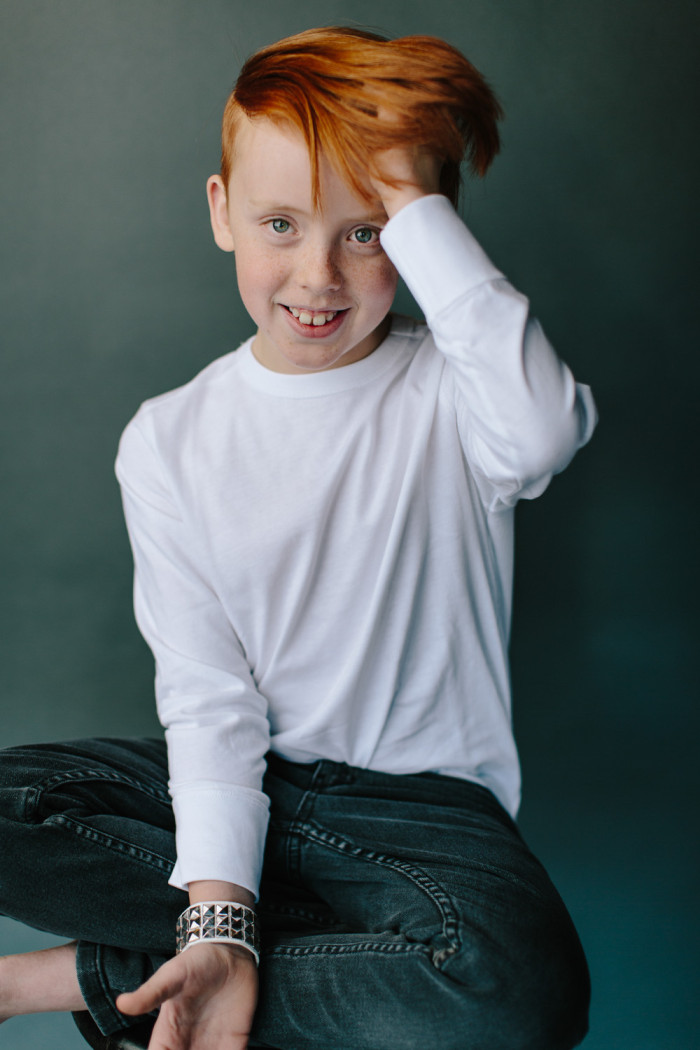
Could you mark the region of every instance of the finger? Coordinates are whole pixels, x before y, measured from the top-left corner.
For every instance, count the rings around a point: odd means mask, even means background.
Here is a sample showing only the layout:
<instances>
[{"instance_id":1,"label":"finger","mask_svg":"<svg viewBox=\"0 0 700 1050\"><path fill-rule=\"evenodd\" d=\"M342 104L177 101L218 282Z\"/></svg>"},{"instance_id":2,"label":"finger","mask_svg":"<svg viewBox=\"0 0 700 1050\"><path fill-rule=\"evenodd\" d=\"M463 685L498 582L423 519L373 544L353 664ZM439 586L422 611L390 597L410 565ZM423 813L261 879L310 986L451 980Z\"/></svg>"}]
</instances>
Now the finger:
<instances>
[{"instance_id":1,"label":"finger","mask_svg":"<svg viewBox=\"0 0 700 1050\"><path fill-rule=\"evenodd\" d=\"M184 981L183 976L172 976L164 972L165 967L155 973L150 979L137 989L132 992L123 993L117 997L116 1002L117 1008L122 1012L129 1015L137 1015L150 1012L158 1007L181 991Z\"/></svg>"},{"instance_id":2,"label":"finger","mask_svg":"<svg viewBox=\"0 0 700 1050\"><path fill-rule=\"evenodd\" d=\"M184 1030L173 1022L172 1018L167 1016L168 1009L166 1005L157 1018L148 1044L148 1050L190 1050L191 1044L191 1032L186 1027Z\"/></svg>"}]
</instances>

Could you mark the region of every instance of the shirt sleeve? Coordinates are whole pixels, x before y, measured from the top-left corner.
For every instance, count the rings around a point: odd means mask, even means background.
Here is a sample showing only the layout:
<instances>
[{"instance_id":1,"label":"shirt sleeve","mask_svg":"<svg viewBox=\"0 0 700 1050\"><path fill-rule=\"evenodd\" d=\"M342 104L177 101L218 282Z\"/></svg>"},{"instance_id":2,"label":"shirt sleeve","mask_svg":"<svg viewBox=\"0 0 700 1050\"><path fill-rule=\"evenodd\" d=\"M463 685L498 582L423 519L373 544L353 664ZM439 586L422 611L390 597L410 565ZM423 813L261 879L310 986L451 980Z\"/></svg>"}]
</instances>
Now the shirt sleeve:
<instances>
[{"instance_id":1,"label":"shirt sleeve","mask_svg":"<svg viewBox=\"0 0 700 1050\"><path fill-rule=\"evenodd\" d=\"M465 453L489 510L512 505L520 498L534 498L545 489L553 474L563 470L575 453L590 438L598 417L589 387L576 383L568 367L558 358L537 321L531 317L527 298L514 289L491 262L445 196L431 195L412 202L395 215L381 233L382 244L423 311L436 344L450 365L455 385L460 433Z\"/></svg>"},{"instance_id":2,"label":"shirt sleeve","mask_svg":"<svg viewBox=\"0 0 700 1050\"><path fill-rule=\"evenodd\" d=\"M116 466L135 566L134 601L137 623L156 661L156 698L159 717L164 726L169 758L170 787L176 823L177 861L169 882L184 889L192 881L204 879L225 880L244 887L257 895L268 819L268 801L261 789L269 738L266 702L256 689L240 643L218 599L207 566L207 558L176 499L148 417L142 410L122 435Z\"/></svg>"}]
</instances>

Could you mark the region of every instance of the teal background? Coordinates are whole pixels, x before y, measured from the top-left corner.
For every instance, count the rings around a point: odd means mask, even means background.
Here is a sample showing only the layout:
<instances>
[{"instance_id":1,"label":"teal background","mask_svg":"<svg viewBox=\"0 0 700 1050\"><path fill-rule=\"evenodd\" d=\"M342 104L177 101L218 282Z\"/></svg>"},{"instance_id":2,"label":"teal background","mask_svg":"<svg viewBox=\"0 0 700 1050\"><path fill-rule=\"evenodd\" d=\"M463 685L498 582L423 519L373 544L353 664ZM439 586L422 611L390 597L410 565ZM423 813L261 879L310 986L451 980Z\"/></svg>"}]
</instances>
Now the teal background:
<instances>
[{"instance_id":1,"label":"teal background","mask_svg":"<svg viewBox=\"0 0 700 1050\"><path fill-rule=\"evenodd\" d=\"M1 725L2 744L86 735L154 732L151 659L132 622L130 558L112 465L120 432L143 399L179 384L252 331L236 293L231 259L213 247L205 209L204 180L218 165L218 123L225 98L244 57L261 44L315 24L354 21L396 35L415 32L440 34L461 48L488 76L507 109L503 153L485 182L469 186L463 213L495 261L525 291L561 354L596 394L602 420L594 440L544 497L520 511L512 657L516 722L526 780L521 826L567 900L589 955L595 991L588 1050L690 1050L698 1045L697 659L698 597L695 496L698 467L697 181L698 9L696 3L630 0L434 0L430 3L201 0L0 0L0 235ZM0 1028L0 1048L74 1050L83 1045L67 1017L13 1019ZM0 919L0 953L52 942ZM402 293L399 308L415 309Z\"/></svg>"}]
</instances>

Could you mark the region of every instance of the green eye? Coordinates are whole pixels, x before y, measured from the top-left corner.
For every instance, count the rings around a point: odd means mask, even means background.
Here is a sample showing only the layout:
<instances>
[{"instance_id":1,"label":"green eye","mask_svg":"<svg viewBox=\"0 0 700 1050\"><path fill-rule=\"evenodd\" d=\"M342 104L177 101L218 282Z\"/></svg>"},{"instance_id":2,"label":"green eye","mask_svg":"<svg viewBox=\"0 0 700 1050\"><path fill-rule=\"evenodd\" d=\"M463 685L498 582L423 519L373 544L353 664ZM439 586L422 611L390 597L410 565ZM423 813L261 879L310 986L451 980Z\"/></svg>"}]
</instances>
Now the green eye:
<instances>
[{"instance_id":1,"label":"green eye","mask_svg":"<svg viewBox=\"0 0 700 1050\"><path fill-rule=\"evenodd\" d=\"M290 222L284 219L278 218L271 221L272 229L277 233L286 233L290 228Z\"/></svg>"},{"instance_id":2,"label":"green eye","mask_svg":"<svg viewBox=\"0 0 700 1050\"><path fill-rule=\"evenodd\" d=\"M370 243L374 235L374 231L369 228L361 228L355 231L355 237L356 241L362 244Z\"/></svg>"}]
</instances>

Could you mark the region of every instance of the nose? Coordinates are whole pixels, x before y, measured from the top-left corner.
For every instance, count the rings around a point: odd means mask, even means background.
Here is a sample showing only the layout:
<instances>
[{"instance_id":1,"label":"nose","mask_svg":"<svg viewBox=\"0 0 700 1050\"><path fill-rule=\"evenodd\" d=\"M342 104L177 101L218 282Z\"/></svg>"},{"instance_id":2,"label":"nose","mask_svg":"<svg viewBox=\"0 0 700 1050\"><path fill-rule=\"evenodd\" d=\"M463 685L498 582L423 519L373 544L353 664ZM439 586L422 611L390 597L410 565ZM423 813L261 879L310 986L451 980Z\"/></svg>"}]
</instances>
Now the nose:
<instances>
[{"instance_id":1,"label":"nose","mask_svg":"<svg viewBox=\"0 0 700 1050\"><path fill-rule=\"evenodd\" d=\"M301 287L317 295L329 291L335 291L339 289L342 283L342 278L336 250L333 245L320 240L307 243L300 254L297 278Z\"/></svg>"}]
</instances>

